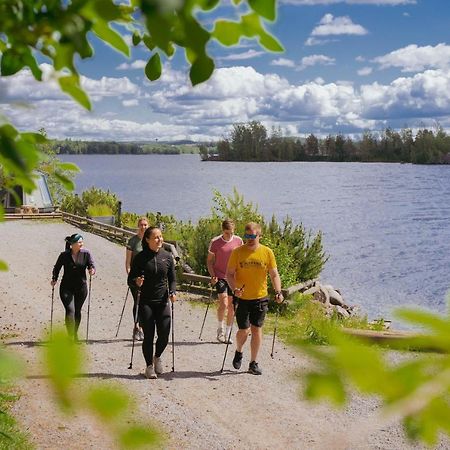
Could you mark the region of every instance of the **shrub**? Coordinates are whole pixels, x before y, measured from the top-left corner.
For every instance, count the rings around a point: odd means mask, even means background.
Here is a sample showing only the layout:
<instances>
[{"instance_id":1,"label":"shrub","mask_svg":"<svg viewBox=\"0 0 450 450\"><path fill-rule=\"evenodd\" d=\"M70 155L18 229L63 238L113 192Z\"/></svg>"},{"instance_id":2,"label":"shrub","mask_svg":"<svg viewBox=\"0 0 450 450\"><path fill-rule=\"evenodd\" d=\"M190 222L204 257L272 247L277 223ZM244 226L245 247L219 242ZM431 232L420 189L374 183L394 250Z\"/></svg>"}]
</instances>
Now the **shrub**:
<instances>
[{"instance_id":1,"label":"shrub","mask_svg":"<svg viewBox=\"0 0 450 450\"><path fill-rule=\"evenodd\" d=\"M97 204L95 205L89 205L87 209L87 212L88 216L92 217L99 216L110 216L112 215L112 211L110 207L110 206L103 204Z\"/></svg>"}]
</instances>

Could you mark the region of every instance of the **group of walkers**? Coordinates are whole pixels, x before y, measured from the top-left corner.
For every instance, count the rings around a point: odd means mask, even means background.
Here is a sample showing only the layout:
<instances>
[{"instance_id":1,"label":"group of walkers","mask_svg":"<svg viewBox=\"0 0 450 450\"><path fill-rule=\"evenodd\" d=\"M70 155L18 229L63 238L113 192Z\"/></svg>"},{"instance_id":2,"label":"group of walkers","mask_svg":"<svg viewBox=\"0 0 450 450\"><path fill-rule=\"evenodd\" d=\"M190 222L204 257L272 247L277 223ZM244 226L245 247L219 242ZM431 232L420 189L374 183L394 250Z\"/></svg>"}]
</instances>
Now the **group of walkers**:
<instances>
[{"instance_id":1,"label":"group of walkers","mask_svg":"<svg viewBox=\"0 0 450 450\"><path fill-rule=\"evenodd\" d=\"M235 369L240 369L243 358L243 347L250 335L250 359L248 373L261 376L262 371L257 362L257 357L262 341L262 329L268 308L268 296L267 275L269 275L275 292L275 300L279 303L284 300L281 290L281 282L273 251L260 243L261 229L259 224L252 222L246 223L244 240L234 234L235 226L232 220L227 219L222 222L222 234L212 239L208 247L207 267L211 277L210 284L215 287L218 297L217 320L217 340L228 345L234 343L231 336L234 317L239 328L236 334L236 349L232 364ZM176 302L176 276L175 263L172 254L164 249L161 228L149 226L147 218L143 217L138 220L138 233L127 242L125 264L128 286L134 299L133 316L133 350L135 340L142 340L142 350L146 365L145 376L150 379L155 379L164 371L161 357L168 344L171 327L171 302ZM89 251L83 248L83 237L78 233L65 238L67 248L59 256L53 269L51 284L54 290L62 266L64 271L60 285L60 297L65 309L65 323L69 336L77 341L82 307L88 295L86 270L90 278L95 274L94 261Z\"/></svg>"}]
</instances>

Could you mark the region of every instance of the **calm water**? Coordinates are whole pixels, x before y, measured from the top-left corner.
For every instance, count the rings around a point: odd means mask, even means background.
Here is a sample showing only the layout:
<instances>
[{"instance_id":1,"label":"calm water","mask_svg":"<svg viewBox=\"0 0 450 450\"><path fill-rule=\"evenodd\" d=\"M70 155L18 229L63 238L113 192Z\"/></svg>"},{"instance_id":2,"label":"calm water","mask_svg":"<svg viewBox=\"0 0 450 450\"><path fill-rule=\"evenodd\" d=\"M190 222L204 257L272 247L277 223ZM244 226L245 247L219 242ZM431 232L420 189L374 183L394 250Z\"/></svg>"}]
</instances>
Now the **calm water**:
<instances>
[{"instance_id":1,"label":"calm water","mask_svg":"<svg viewBox=\"0 0 450 450\"><path fill-rule=\"evenodd\" d=\"M112 156L101 155L79 156L67 155L62 159L75 162L83 170L76 180L78 193L94 185L115 192L123 202L123 210L140 213L160 211L184 220L196 220L210 212L214 187L224 194L229 194L235 186L246 200L257 204L261 213L269 219L274 213L278 220L288 215L314 233L321 229L324 237L324 247L330 258L321 276L323 281L340 289L348 303L358 305L371 318L393 318L392 310L400 306L418 305L443 314L447 311L446 294L450 286L450 166L415 166L407 164L305 163L249 163L201 162L197 155L167 156L116 155ZM395 321L397 327L405 326Z\"/></svg>"}]
</instances>

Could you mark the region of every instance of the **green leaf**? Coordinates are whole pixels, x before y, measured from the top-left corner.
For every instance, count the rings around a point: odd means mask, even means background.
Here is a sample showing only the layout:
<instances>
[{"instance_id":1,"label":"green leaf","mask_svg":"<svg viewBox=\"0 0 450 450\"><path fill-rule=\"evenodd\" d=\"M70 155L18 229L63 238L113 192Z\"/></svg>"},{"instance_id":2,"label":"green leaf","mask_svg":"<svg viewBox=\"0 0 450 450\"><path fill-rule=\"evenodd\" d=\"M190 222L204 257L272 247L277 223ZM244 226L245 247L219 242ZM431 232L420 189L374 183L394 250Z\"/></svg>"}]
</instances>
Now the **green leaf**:
<instances>
[{"instance_id":1,"label":"green leaf","mask_svg":"<svg viewBox=\"0 0 450 450\"><path fill-rule=\"evenodd\" d=\"M269 34L265 32L261 32L260 35L259 43L265 48L270 51L275 52L283 52L285 48L281 45L279 41Z\"/></svg>"},{"instance_id":2,"label":"green leaf","mask_svg":"<svg viewBox=\"0 0 450 450\"><path fill-rule=\"evenodd\" d=\"M163 448L162 443L163 442L161 434L155 428L147 426L143 426L133 425L128 428L121 433L119 439L120 439L120 443L123 448L137 448L141 447L146 446L154 448Z\"/></svg>"},{"instance_id":3,"label":"green leaf","mask_svg":"<svg viewBox=\"0 0 450 450\"><path fill-rule=\"evenodd\" d=\"M29 49L27 48L23 56L23 61L30 69L35 79L39 81L42 81L42 72L38 65L36 60Z\"/></svg>"},{"instance_id":4,"label":"green leaf","mask_svg":"<svg viewBox=\"0 0 450 450\"><path fill-rule=\"evenodd\" d=\"M200 6L202 10L208 11L213 9L219 4L220 0L203 0Z\"/></svg>"},{"instance_id":5,"label":"green leaf","mask_svg":"<svg viewBox=\"0 0 450 450\"><path fill-rule=\"evenodd\" d=\"M243 33L242 24L234 22L225 20L219 20L215 22L215 26L213 31L212 36L219 41L222 45L229 46L236 45L239 41Z\"/></svg>"},{"instance_id":6,"label":"green leaf","mask_svg":"<svg viewBox=\"0 0 450 450\"><path fill-rule=\"evenodd\" d=\"M332 344L337 344L336 348L335 365L363 391L371 393L379 393L380 389L382 390L386 379L386 372L384 362L381 357L379 348L374 347L370 347L361 344L339 333L332 338Z\"/></svg>"},{"instance_id":7,"label":"green leaf","mask_svg":"<svg viewBox=\"0 0 450 450\"><path fill-rule=\"evenodd\" d=\"M66 176L58 172L55 172L54 175L57 180L62 184L64 188L70 191L74 190L75 189L75 185L73 181L74 180L72 180Z\"/></svg>"},{"instance_id":8,"label":"green leaf","mask_svg":"<svg viewBox=\"0 0 450 450\"><path fill-rule=\"evenodd\" d=\"M86 108L86 109L91 110L91 105L88 97L86 93L82 89L79 84L79 77L76 75L70 75L64 76L59 78L58 81L63 92L67 93L69 95L73 98L80 104Z\"/></svg>"},{"instance_id":9,"label":"green leaf","mask_svg":"<svg viewBox=\"0 0 450 450\"><path fill-rule=\"evenodd\" d=\"M0 261L0 271L8 271L9 269L7 263L1 260ZM3 217L0 217L0 221L4 220L3 219Z\"/></svg>"},{"instance_id":10,"label":"green leaf","mask_svg":"<svg viewBox=\"0 0 450 450\"><path fill-rule=\"evenodd\" d=\"M249 37L259 36L259 43L268 50L278 52L283 51L283 48L280 43L269 34L266 31L262 25L261 22L260 16L254 13L253 13L242 16L242 26L244 30L244 34Z\"/></svg>"},{"instance_id":11,"label":"green leaf","mask_svg":"<svg viewBox=\"0 0 450 450\"><path fill-rule=\"evenodd\" d=\"M92 29L95 34L104 41L110 44L111 46L124 54L129 57L130 55L130 50L128 46L121 35L108 26L108 23L103 21L98 21L93 25Z\"/></svg>"},{"instance_id":12,"label":"green leaf","mask_svg":"<svg viewBox=\"0 0 450 450\"><path fill-rule=\"evenodd\" d=\"M73 404L73 398L70 390L73 378L81 372L81 359L82 361L81 347L77 345L67 336L67 332L61 328L53 331L53 338L44 349L44 356L50 380L57 396L57 400L63 408L70 408Z\"/></svg>"},{"instance_id":13,"label":"green leaf","mask_svg":"<svg viewBox=\"0 0 450 450\"><path fill-rule=\"evenodd\" d=\"M118 386L94 386L87 395L87 402L91 410L100 416L105 421L111 421L114 419L122 419L122 415L129 406L130 400L127 394Z\"/></svg>"},{"instance_id":14,"label":"green leaf","mask_svg":"<svg viewBox=\"0 0 450 450\"><path fill-rule=\"evenodd\" d=\"M155 47L156 46L153 40L148 34L144 34L144 35L142 39L145 45L151 50L153 50Z\"/></svg>"},{"instance_id":15,"label":"green leaf","mask_svg":"<svg viewBox=\"0 0 450 450\"><path fill-rule=\"evenodd\" d=\"M395 312L396 316L402 319L412 323L426 327L439 333L443 333L448 336L450 336L450 319L444 319L430 312L424 311L402 309Z\"/></svg>"},{"instance_id":16,"label":"green leaf","mask_svg":"<svg viewBox=\"0 0 450 450\"><path fill-rule=\"evenodd\" d=\"M22 134L21 132L21 137L27 142L35 144L43 144L49 141L47 139L44 135L40 134L42 133L23 132Z\"/></svg>"},{"instance_id":17,"label":"green leaf","mask_svg":"<svg viewBox=\"0 0 450 450\"><path fill-rule=\"evenodd\" d=\"M152 81L159 79L161 75L162 71L162 67L160 58L159 53L155 53L150 59L147 64L145 68L145 73L148 79Z\"/></svg>"},{"instance_id":18,"label":"green leaf","mask_svg":"<svg viewBox=\"0 0 450 450\"><path fill-rule=\"evenodd\" d=\"M80 172L80 169L76 164L68 162L58 162L58 169L61 170L66 170L76 172Z\"/></svg>"},{"instance_id":19,"label":"green leaf","mask_svg":"<svg viewBox=\"0 0 450 450\"><path fill-rule=\"evenodd\" d=\"M121 10L120 6L115 4L110 0L96 0L91 3L98 19L99 17L103 21L108 21L106 22L114 21L121 18L125 19L126 17L123 16L123 10Z\"/></svg>"},{"instance_id":20,"label":"green leaf","mask_svg":"<svg viewBox=\"0 0 450 450\"><path fill-rule=\"evenodd\" d=\"M341 379L335 374L308 373L306 377L305 397L309 399L327 399L337 405L342 405L346 399L346 394Z\"/></svg>"},{"instance_id":21,"label":"green leaf","mask_svg":"<svg viewBox=\"0 0 450 450\"><path fill-rule=\"evenodd\" d=\"M135 46L139 45L139 44L142 40L142 38L138 31L134 31L132 35L132 44Z\"/></svg>"},{"instance_id":22,"label":"green leaf","mask_svg":"<svg viewBox=\"0 0 450 450\"><path fill-rule=\"evenodd\" d=\"M205 54L197 58L192 65L190 71L190 79L193 86L194 86L207 80L210 78L214 70L215 65L213 60Z\"/></svg>"},{"instance_id":23,"label":"green leaf","mask_svg":"<svg viewBox=\"0 0 450 450\"><path fill-rule=\"evenodd\" d=\"M1 76L9 76L14 74L21 70L25 65L25 63L19 55L12 49L8 49L2 54L0 66Z\"/></svg>"},{"instance_id":24,"label":"green leaf","mask_svg":"<svg viewBox=\"0 0 450 450\"><path fill-rule=\"evenodd\" d=\"M248 0L249 6L257 13L261 16L271 21L275 20L276 14L276 4L275 0Z\"/></svg>"},{"instance_id":25,"label":"green leaf","mask_svg":"<svg viewBox=\"0 0 450 450\"><path fill-rule=\"evenodd\" d=\"M0 381L4 381L8 380L8 381L18 377L22 374L24 370L23 365L20 360L2 348L0 348Z\"/></svg>"}]
</instances>

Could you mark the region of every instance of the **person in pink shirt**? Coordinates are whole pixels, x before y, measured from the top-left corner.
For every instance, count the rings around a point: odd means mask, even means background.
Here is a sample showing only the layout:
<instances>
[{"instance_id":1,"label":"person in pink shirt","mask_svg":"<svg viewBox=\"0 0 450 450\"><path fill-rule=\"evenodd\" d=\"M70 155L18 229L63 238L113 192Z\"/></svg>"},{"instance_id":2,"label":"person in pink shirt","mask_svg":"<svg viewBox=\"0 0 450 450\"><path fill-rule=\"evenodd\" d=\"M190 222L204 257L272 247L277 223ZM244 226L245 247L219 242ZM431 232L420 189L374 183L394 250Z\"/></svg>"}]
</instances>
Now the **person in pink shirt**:
<instances>
[{"instance_id":1,"label":"person in pink shirt","mask_svg":"<svg viewBox=\"0 0 450 450\"><path fill-rule=\"evenodd\" d=\"M222 222L222 234L212 239L209 246L207 260L207 266L211 279L210 284L216 288L219 302L217 310L218 325L217 332L217 341L224 343L232 343L231 338L231 329L234 316L233 305L233 294L228 285L226 278L226 272L228 261L232 251L243 244L242 238L234 235L235 224L232 220L227 219ZM225 311L227 311L227 321L226 332L224 329L224 323Z\"/></svg>"}]
</instances>

